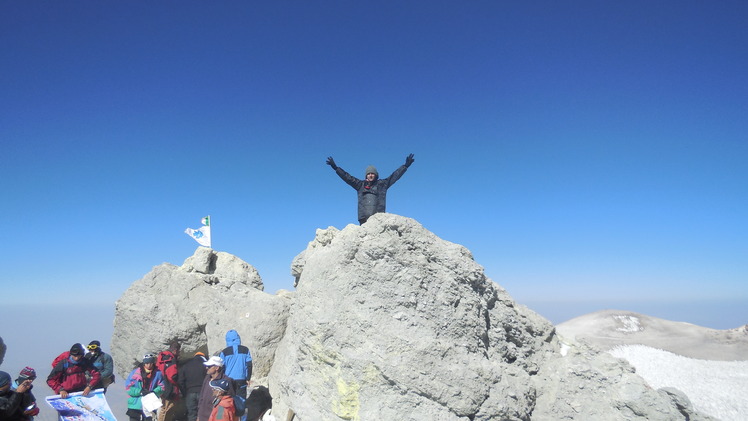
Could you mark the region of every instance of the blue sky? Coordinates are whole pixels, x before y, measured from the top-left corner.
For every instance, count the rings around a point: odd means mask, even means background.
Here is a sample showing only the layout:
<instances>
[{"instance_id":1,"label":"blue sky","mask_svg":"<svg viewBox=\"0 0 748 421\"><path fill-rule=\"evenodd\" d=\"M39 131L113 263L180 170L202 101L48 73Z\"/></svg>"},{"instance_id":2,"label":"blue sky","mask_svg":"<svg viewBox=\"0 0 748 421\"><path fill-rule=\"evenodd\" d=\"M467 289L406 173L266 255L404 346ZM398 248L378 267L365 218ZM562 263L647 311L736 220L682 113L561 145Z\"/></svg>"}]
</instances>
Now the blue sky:
<instances>
[{"instance_id":1,"label":"blue sky","mask_svg":"<svg viewBox=\"0 0 748 421\"><path fill-rule=\"evenodd\" d=\"M595 310L618 308L724 329L747 324L748 295L748 83L748 4L744 1L388 2L3 1L0 5L0 120L2 207L5 214L1 303L22 302L31 295L38 304L114 302L130 284L164 261L179 265L198 247L183 231L211 214L215 249L237 255L258 269L269 292L292 288L290 261L313 239L316 229L356 223L356 195L324 162L331 154L342 168L359 177L370 163L386 176L414 152L416 162L388 194L388 211L414 218L441 238L467 246L490 277L520 301L557 322Z\"/></svg>"}]
</instances>

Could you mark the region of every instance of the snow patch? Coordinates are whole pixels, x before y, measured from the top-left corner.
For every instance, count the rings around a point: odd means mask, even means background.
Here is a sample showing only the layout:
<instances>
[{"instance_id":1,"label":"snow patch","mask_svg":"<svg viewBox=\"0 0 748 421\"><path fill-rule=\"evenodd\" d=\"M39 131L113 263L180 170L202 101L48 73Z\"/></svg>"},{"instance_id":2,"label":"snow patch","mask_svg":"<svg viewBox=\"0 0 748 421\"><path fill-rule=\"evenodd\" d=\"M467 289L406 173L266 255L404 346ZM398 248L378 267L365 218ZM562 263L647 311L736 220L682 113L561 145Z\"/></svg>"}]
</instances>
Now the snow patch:
<instances>
[{"instance_id":1,"label":"snow patch","mask_svg":"<svg viewBox=\"0 0 748 421\"><path fill-rule=\"evenodd\" d=\"M685 357L662 350L640 345L624 345L613 349L608 352L615 357L624 359L634 366L637 373L653 388L673 387L685 393L696 410L724 421L741 421L748 420L748 400L745 396L748 386L748 361L719 361L699 360Z\"/></svg>"},{"instance_id":2,"label":"snow patch","mask_svg":"<svg viewBox=\"0 0 748 421\"><path fill-rule=\"evenodd\" d=\"M633 333L634 332L643 331L644 329L639 322L639 318L635 316L623 315L614 315L613 318L619 322L622 326L616 328L616 331Z\"/></svg>"}]
</instances>

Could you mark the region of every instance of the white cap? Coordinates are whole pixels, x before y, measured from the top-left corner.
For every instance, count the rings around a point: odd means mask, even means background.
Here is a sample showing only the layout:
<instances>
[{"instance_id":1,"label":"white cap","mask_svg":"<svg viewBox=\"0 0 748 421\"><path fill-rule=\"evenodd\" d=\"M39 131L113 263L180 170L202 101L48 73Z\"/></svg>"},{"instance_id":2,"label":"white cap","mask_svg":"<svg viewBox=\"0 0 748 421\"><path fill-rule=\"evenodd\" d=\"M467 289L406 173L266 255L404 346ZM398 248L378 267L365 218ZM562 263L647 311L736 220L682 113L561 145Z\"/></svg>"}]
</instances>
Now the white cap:
<instances>
[{"instance_id":1,"label":"white cap","mask_svg":"<svg viewBox=\"0 0 748 421\"><path fill-rule=\"evenodd\" d=\"M223 359L218 356L211 356L209 360L203 363L206 366L215 366L222 367L224 363Z\"/></svg>"}]
</instances>

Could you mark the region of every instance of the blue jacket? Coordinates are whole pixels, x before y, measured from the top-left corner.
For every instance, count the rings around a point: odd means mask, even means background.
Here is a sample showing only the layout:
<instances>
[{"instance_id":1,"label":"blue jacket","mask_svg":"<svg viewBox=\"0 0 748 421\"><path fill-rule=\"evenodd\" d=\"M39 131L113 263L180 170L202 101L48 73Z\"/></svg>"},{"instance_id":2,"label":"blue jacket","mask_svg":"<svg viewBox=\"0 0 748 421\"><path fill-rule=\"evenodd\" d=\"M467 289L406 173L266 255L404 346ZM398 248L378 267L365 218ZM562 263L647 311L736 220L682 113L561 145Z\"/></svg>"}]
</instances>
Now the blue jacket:
<instances>
[{"instance_id":1,"label":"blue jacket","mask_svg":"<svg viewBox=\"0 0 748 421\"><path fill-rule=\"evenodd\" d=\"M99 371L100 375L100 382L94 387L97 388L104 387L102 383L107 379L111 378L113 374L113 361L110 355L101 351L97 354L89 353L85 355L91 362L94 367Z\"/></svg>"},{"instance_id":2,"label":"blue jacket","mask_svg":"<svg viewBox=\"0 0 748 421\"><path fill-rule=\"evenodd\" d=\"M224 362L225 375L235 380L247 381L251 378L252 368L252 358L249 349L245 346L241 345L241 340L239 334L233 329L226 332L226 343L227 347L219 354Z\"/></svg>"}]
</instances>

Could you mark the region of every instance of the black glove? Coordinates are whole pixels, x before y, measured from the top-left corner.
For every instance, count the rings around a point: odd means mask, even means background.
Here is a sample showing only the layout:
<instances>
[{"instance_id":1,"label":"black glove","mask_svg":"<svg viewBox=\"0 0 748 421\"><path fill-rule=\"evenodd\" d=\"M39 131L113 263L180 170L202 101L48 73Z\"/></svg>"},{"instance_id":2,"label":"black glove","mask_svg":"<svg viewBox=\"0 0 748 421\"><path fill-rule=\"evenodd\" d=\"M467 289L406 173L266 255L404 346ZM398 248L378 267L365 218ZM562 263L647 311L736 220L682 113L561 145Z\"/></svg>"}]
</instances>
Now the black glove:
<instances>
[{"instance_id":1,"label":"black glove","mask_svg":"<svg viewBox=\"0 0 748 421\"><path fill-rule=\"evenodd\" d=\"M334 161L332 157L328 157L326 161L326 164L329 165L335 170L338 168Z\"/></svg>"},{"instance_id":2,"label":"black glove","mask_svg":"<svg viewBox=\"0 0 748 421\"><path fill-rule=\"evenodd\" d=\"M406 158L405 166L408 167L414 162L414 154L410 153Z\"/></svg>"}]
</instances>

